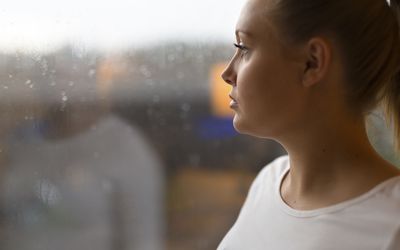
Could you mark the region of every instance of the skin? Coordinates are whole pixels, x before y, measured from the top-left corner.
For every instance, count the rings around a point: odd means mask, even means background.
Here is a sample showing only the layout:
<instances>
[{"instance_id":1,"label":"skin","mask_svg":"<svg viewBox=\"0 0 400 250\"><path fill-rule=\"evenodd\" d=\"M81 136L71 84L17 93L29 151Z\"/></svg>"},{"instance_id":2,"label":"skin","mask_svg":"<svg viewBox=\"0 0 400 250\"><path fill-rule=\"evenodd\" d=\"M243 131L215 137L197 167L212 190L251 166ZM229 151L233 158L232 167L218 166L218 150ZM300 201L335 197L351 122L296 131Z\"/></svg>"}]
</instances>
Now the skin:
<instances>
[{"instance_id":1,"label":"skin","mask_svg":"<svg viewBox=\"0 0 400 250\"><path fill-rule=\"evenodd\" d=\"M284 201L293 208L301 210L317 209L345 201L363 194L385 180L400 175L400 171L393 165L384 159L375 151L368 138L363 115L353 113L344 99L345 87L343 61L332 37L323 34L311 38L305 43L290 47L284 44L278 33L278 28L265 10L271 7L273 3L269 0L249 0L244 6L236 26L236 34L237 42L246 47L245 51L238 48L221 77L232 86L231 95L237 102L233 124L237 132L261 138L272 139L281 144L290 156L290 170L283 180L280 191Z\"/></svg>"}]
</instances>

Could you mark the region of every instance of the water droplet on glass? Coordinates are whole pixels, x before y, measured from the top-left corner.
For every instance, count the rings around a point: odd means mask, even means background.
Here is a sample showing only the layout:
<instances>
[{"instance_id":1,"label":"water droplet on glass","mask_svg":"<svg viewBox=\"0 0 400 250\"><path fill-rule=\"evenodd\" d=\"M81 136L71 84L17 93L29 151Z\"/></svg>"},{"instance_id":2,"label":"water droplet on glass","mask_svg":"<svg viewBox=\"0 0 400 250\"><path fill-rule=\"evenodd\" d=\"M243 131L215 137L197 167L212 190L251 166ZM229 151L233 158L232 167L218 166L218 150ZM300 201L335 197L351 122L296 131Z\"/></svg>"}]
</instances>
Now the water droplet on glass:
<instances>
[{"instance_id":1,"label":"water droplet on glass","mask_svg":"<svg viewBox=\"0 0 400 250\"><path fill-rule=\"evenodd\" d=\"M181 105L181 109L185 112L186 112L190 111L191 107L192 106L188 103L185 103Z\"/></svg>"},{"instance_id":2,"label":"water droplet on glass","mask_svg":"<svg viewBox=\"0 0 400 250\"><path fill-rule=\"evenodd\" d=\"M154 103L158 103L160 101L160 97L157 95L153 95L153 101Z\"/></svg>"},{"instance_id":3,"label":"water droplet on glass","mask_svg":"<svg viewBox=\"0 0 400 250\"><path fill-rule=\"evenodd\" d=\"M192 166L198 166L200 162L200 155L195 153L191 153L189 156L189 161Z\"/></svg>"},{"instance_id":4,"label":"water droplet on glass","mask_svg":"<svg viewBox=\"0 0 400 250\"><path fill-rule=\"evenodd\" d=\"M43 179L36 182L35 189L36 196L44 203L48 205L54 205L58 203L61 199L61 194L57 186L45 179Z\"/></svg>"},{"instance_id":5,"label":"water droplet on glass","mask_svg":"<svg viewBox=\"0 0 400 250\"><path fill-rule=\"evenodd\" d=\"M61 96L62 94L62 101L65 102L69 99L68 98L65 91L62 91Z\"/></svg>"},{"instance_id":6,"label":"water droplet on glass","mask_svg":"<svg viewBox=\"0 0 400 250\"><path fill-rule=\"evenodd\" d=\"M96 71L95 69L91 69L90 71L89 69L88 75L89 77L93 77L95 75Z\"/></svg>"},{"instance_id":7,"label":"water droplet on glass","mask_svg":"<svg viewBox=\"0 0 400 250\"><path fill-rule=\"evenodd\" d=\"M177 78L181 80L182 79L184 78L185 74L182 72L178 72L177 74Z\"/></svg>"},{"instance_id":8,"label":"water droplet on glass","mask_svg":"<svg viewBox=\"0 0 400 250\"><path fill-rule=\"evenodd\" d=\"M102 189L106 192L111 192L113 187L112 183L108 180L103 180L101 184Z\"/></svg>"},{"instance_id":9,"label":"water droplet on glass","mask_svg":"<svg viewBox=\"0 0 400 250\"><path fill-rule=\"evenodd\" d=\"M43 76L47 74L48 70L48 65L47 60L44 59L40 61L40 65L42 70L42 74Z\"/></svg>"},{"instance_id":10,"label":"water droplet on glass","mask_svg":"<svg viewBox=\"0 0 400 250\"><path fill-rule=\"evenodd\" d=\"M169 54L167 58L168 60L168 61L172 62L176 59L175 55L171 54L170 55Z\"/></svg>"},{"instance_id":11,"label":"water droplet on glass","mask_svg":"<svg viewBox=\"0 0 400 250\"><path fill-rule=\"evenodd\" d=\"M185 125L184 123L183 130L188 131L190 131L192 128L191 124L186 123Z\"/></svg>"},{"instance_id":12,"label":"water droplet on glass","mask_svg":"<svg viewBox=\"0 0 400 250\"><path fill-rule=\"evenodd\" d=\"M152 75L150 71L146 65L141 65L139 69L142 74L146 77L150 77Z\"/></svg>"},{"instance_id":13,"label":"water droplet on glass","mask_svg":"<svg viewBox=\"0 0 400 250\"><path fill-rule=\"evenodd\" d=\"M146 79L145 84L150 87L153 87L154 85L154 81L151 79Z\"/></svg>"}]
</instances>

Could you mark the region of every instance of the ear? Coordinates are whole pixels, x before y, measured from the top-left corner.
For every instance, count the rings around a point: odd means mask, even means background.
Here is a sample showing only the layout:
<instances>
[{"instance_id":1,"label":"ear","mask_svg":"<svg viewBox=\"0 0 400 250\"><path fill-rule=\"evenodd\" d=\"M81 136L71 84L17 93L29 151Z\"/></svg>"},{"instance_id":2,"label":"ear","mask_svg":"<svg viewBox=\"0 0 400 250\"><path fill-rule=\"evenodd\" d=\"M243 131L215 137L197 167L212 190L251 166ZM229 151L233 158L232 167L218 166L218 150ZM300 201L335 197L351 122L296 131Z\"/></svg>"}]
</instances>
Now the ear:
<instances>
[{"instance_id":1,"label":"ear","mask_svg":"<svg viewBox=\"0 0 400 250\"><path fill-rule=\"evenodd\" d=\"M326 75L330 64L331 58L331 48L329 44L325 39L319 37L311 38L305 47L306 51L306 55L304 65L303 77L302 82L304 86L309 87L314 85L321 81Z\"/></svg>"}]
</instances>

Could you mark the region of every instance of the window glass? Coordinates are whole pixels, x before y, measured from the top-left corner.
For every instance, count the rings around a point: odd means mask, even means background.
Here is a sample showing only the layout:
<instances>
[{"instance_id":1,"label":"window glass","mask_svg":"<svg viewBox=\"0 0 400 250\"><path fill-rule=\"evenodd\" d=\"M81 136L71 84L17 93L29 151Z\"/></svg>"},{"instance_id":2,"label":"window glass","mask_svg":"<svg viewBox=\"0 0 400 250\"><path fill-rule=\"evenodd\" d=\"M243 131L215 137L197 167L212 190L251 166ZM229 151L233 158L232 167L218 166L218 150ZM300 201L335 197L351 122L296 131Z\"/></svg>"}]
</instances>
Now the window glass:
<instances>
[{"instance_id":1,"label":"window glass","mask_svg":"<svg viewBox=\"0 0 400 250\"><path fill-rule=\"evenodd\" d=\"M14 0L3 3L0 9L0 23L2 30L0 41L0 195L0 248L9 250L72 249L126 250L131 249L214 249L233 223L247 194L250 184L259 170L273 159L286 152L276 142L239 135L232 126L233 111L229 109L230 86L223 82L220 75L233 53L235 23L244 0L196 1L173 0L87 1ZM371 137L380 152L390 160L395 161L390 145L391 134L377 114L370 128Z\"/></svg>"}]
</instances>

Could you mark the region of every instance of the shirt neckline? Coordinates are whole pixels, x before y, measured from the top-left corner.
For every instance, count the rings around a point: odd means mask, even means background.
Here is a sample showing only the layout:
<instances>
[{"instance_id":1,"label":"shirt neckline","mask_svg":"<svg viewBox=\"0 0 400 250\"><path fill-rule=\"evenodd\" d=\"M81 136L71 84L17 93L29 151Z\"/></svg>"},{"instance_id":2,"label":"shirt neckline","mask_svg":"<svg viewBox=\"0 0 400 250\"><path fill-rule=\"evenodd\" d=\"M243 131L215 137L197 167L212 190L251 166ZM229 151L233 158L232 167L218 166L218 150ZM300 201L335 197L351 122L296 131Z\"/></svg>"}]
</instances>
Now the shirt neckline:
<instances>
[{"instance_id":1,"label":"shirt neckline","mask_svg":"<svg viewBox=\"0 0 400 250\"><path fill-rule=\"evenodd\" d=\"M290 165L287 158L287 162L283 172L280 174L275 186L275 196L278 206L285 212L290 215L297 217L313 217L324 214L335 212L343 209L352 205L360 202L370 197L386 186L393 182L400 180L400 176L395 176L388 179L378 184L374 187L368 191L358 196L341 202L336 204L325 207L309 210L298 210L291 207L285 203L281 195L280 190L283 178L287 174L290 169Z\"/></svg>"}]
</instances>

